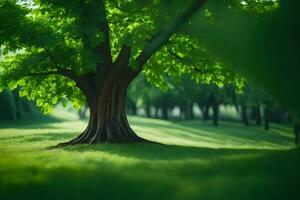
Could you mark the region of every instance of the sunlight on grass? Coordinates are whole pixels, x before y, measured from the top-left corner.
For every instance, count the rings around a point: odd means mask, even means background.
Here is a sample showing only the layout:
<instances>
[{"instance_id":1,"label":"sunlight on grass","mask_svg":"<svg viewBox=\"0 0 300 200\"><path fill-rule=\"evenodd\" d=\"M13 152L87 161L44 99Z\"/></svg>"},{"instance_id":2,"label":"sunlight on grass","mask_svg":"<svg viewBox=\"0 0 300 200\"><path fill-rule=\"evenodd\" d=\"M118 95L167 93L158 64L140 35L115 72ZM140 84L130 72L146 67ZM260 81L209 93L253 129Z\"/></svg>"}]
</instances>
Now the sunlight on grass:
<instances>
[{"instance_id":1,"label":"sunlight on grass","mask_svg":"<svg viewBox=\"0 0 300 200\"><path fill-rule=\"evenodd\" d=\"M297 172L295 165L299 170L299 149L293 149L292 131L288 127L277 125L269 132L263 131L261 127L248 127L247 129L242 125L231 122L221 122L220 127L215 127L208 123L197 121L176 122L130 117L130 122L139 135L151 140L171 145L149 144L116 144L82 145L50 150L46 148L60 142L69 140L77 135L85 128L86 122L77 121L75 118L36 125L20 124L12 127L4 126L0 129L0 199L96 199L100 198L107 199L254 199L265 199L266 195L273 198L284 197L288 194L292 198L298 197L297 189L299 185L296 176ZM256 192L251 195L250 190Z\"/></svg>"}]
</instances>

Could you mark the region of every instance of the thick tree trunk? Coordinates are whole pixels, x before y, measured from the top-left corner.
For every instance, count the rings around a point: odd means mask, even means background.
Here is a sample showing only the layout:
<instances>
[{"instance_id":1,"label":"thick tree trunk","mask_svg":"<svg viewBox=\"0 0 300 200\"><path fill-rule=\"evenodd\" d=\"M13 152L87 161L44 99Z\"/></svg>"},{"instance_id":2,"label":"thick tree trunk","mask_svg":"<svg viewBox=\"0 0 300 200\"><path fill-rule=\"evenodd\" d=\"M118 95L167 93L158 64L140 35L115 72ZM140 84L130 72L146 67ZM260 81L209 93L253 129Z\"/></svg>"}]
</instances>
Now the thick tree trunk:
<instances>
[{"instance_id":1,"label":"thick tree trunk","mask_svg":"<svg viewBox=\"0 0 300 200\"><path fill-rule=\"evenodd\" d=\"M145 141L145 140L136 135L128 123L125 111L125 98L127 86L121 81L116 83L111 81L105 81L102 86L100 95L95 97L94 101L94 105L90 109L90 118L86 130L76 138L67 143L63 143L62 145L75 144L87 144L102 143L106 142L115 143L130 142Z\"/></svg>"},{"instance_id":2,"label":"thick tree trunk","mask_svg":"<svg viewBox=\"0 0 300 200\"><path fill-rule=\"evenodd\" d=\"M84 132L75 139L70 141L70 144L83 144L87 143L89 144L107 142L116 143L121 142L125 142L144 141L136 135L130 127L126 117L125 108L125 100L126 88L125 88L119 84L112 84L106 88L98 98L98 105L94 107L90 108L90 118L88 126Z\"/></svg>"},{"instance_id":3,"label":"thick tree trunk","mask_svg":"<svg viewBox=\"0 0 300 200\"><path fill-rule=\"evenodd\" d=\"M96 84L93 88L81 89L87 98L88 105L90 109L90 116L88 125L84 132L74 139L68 142L59 144L58 146L63 146L77 144L91 144L108 142L113 143L140 142L146 141L135 134L128 122L125 110L125 99L128 86L137 75L130 67L121 65L121 64L128 63L129 59L128 51L124 48L122 49L119 57L113 66L106 71L104 71L102 76L96 79Z\"/></svg>"}]
</instances>

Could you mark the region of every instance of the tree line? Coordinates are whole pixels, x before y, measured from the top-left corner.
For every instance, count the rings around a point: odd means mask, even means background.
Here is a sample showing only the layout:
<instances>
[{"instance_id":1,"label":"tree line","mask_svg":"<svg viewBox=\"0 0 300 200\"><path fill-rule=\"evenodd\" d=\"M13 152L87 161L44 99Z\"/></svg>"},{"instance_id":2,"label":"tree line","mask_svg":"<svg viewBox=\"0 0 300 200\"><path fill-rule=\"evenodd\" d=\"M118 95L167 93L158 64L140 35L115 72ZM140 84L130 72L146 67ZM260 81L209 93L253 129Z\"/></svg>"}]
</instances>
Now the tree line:
<instances>
[{"instance_id":1,"label":"tree line","mask_svg":"<svg viewBox=\"0 0 300 200\"><path fill-rule=\"evenodd\" d=\"M140 114L139 110L143 110L144 116L150 118L158 118L166 120L172 119L189 120L195 119L195 107L199 108L201 115L201 119L205 121L212 121L213 125L218 126L222 114L220 108L230 106L234 108L240 117L239 121L246 126L253 125L263 126L265 130L269 130L271 122L277 123L292 124L293 120L291 115L286 108L280 105L269 93L258 87L246 83L242 89L237 89L236 85L232 84L226 84L221 87L214 84L198 84L189 77L183 77L180 82L174 81L169 81L169 90L163 91L154 87L141 75L130 87L128 93L126 103L127 114L136 115ZM293 124L295 135L295 143L299 144L299 125ZM173 114L176 107L179 111L178 115Z\"/></svg>"},{"instance_id":2,"label":"tree line","mask_svg":"<svg viewBox=\"0 0 300 200\"><path fill-rule=\"evenodd\" d=\"M36 108L33 102L31 102L26 99L19 96L19 94L18 90L11 91L9 90L3 90L0 94L0 121L13 121L18 120L23 118L29 114L32 114Z\"/></svg>"}]
</instances>

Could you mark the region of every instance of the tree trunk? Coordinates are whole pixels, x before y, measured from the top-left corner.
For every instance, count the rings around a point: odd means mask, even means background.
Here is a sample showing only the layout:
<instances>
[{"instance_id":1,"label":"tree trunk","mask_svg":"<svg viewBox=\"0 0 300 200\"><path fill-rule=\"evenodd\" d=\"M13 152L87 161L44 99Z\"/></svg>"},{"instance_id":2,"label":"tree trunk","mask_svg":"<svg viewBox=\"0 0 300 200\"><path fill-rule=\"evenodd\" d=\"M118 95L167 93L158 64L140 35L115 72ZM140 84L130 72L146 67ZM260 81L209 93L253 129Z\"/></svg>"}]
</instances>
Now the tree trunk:
<instances>
[{"instance_id":1,"label":"tree trunk","mask_svg":"<svg viewBox=\"0 0 300 200\"><path fill-rule=\"evenodd\" d=\"M188 115L188 119L194 119L193 104L194 103L188 103L187 107Z\"/></svg>"},{"instance_id":2,"label":"tree trunk","mask_svg":"<svg viewBox=\"0 0 300 200\"><path fill-rule=\"evenodd\" d=\"M213 105L212 103L213 117L213 125L218 126L219 112L219 104L218 103L214 103Z\"/></svg>"},{"instance_id":3,"label":"tree trunk","mask_svg":"<svg viewBox=\"0 0 300 200\"><path fill-rule=\"evenodd\" d=\"M247 106L243 105L241 105L241 115L242 121L247 127L249 124L247 112Z\"/></svg>"},{"instance_id":4,"label":"tree trunk","mask_svg":"<svg viewBox=\"0 0 300 200\"><path fill-rule=\"evenodd\" d=\"M137 107L135 103L132 105L132 115L135 115L136 117L137 113Z\"/></svg>"},{"instance_id":5,"label":"tree trunk","mask_svg":"<svg viewBox=\"0 0 300 200\"><path fill-rule=\"evenodd\" d=\"M154 117L158 119L159 117L159 109L156 105L154 108Z\"/></svg>"},{"instance_id":6,"label":"tree trunk","mask_svg":"<svg viewBox=\"0 0 300 200\"><path fill-rule=\"evenodd\" d=\"M169 119L168 112L168 106L163 103L161 108L162 110L162 119L168 120Z\"/></svg>"},{"instance_id":7,"label":"tree trunk","mask_svg":"<svg viewBox=\"0 0 300 200\"><path fill-rule=\"evenodd\" d=\"M17 88L16 90L12 92L15 102L16 110L16 115L17 119L21 119L22 118L24 113L22 105L22 101L21 103L22 100L19 95L19 91Z\"/></svg>"},{"instance_id":8,"label":"tree trunk","mask_svg":"<svg viewBox=\"0 0 300 200\"><path fill-rule=\"evenodd\" d=\"M144 141L142 138L138 137L130 127L129 123L128 123L125 111L125 98L127 86L124 86L121 82L117 83L114 83L110 81L106 81L102 87L100 96L96 97L94 106L90 108L90 118L86 130L76 138L66 144L90 144L107 142L114 143L129 142L140 141Z\"/></svg>"},{"instance_id":9,"label":"tree trunk","mask_svg":"<svg viewBox=\"0 0 300 200\"><path fill-rule=\"evenodd\" d=\"M209 104L206 104L204 107L203 120L205 121L209 119L210 118L209 115L209 108L210 108Z\"/></svg>"},{"instance_id":10,"label":"tree trunk","mask_svg":"<svg viewBox=\"0 0 300 200\"><path fill-rule=\"evenodd\" d=\"M255 115L256 113L256 117L255 120L256 118L256 123L257 125L261 125L261 115L260 106L258 106L260 105L256 106L256 110Z\"/></svg>"},{"instance_id":11,"label":"tree trunk","mask_svg":"<svg viewBox=\"0 0 300 200\"><path fill-rule=\"evenodd\" d=\"M267 105L264 109L264 124L265 130L269 130L269 126L270 116L270 109Z\"/></svg>"},{"instance_id":12,"label":"tree trunk","mask_svg":"<svg viewBox=\"0 0 300 200\"><path fill-rule=\"evenodd\" d=\"M147 118L151 118L151 108L150 104L147 103L145 109L145 113Z\"/></svg>"},{"instance_id":13,"label":"tree trunk","mask_svg":"<svg viewBox=\"0 0 300 200\"><path fill-rule=\"evenodd\" d=\"M300 124L299 123L295 123L293 127L294 131L294 141L296 146L300 145L299 144L299 140L300 130Z\"/></svg>"},{"instance_id":14,"label":"tree trunk","mask_svg":"<svg viewBox=\"0 0 300 200\"><path fill-rule=\"evenodd\" d=\"M180 112L179 116L180 114L180 119L184 119L182 120L186 119L186 118L185 114L186 115L184 106L182 105L180 105L179 108L179 114Z\"/></svg>"},{"instance_id":15,"label":"tree trunk","mask_svg":"<svg viewBox=\"0 0 300 200\"><path fill-rule=\"evenodd\" d=\"M87 119L86 113L87 111L87 106L82 107L84 108L80 108L78 112L79 118L81 120Z\"/></svg>"},{"instance_id":16,"label":"tree trunk","mask_svg":"<svg viewBox=\"0 0 300 200\"><path fill-rule=\"evenodd\" d=\"M74 139L68 142L57 145L62 146L77 144L91 144L108 142L113 143L140 142L146 141L135 134L128 122L125 110L125 98L127 89L130 83L135 77L134 75L130 74L130 67L122 68L117 66L111 70L107 72L106 76L102 77L101 81L99 81L92 94L89 94L88 91L83 92L87 98L89 109L90 107L90 116L88 125L84 132Z\"/></svg>"}]
</instances>

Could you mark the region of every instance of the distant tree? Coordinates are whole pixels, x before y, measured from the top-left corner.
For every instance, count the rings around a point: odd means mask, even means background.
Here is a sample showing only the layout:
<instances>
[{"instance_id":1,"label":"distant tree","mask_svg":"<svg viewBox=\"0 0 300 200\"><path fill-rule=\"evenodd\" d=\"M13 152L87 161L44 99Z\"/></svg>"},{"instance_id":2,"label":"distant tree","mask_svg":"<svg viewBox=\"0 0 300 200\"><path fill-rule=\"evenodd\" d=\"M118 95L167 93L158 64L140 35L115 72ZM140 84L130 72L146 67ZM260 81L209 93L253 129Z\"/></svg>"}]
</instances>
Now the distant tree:
<instances>
[{"instance_id":1,"label":"distant tree","mask_svg":"<svg viewBox=\"0 0 300 200\"><path fill-rule=\"evenodd\" d=\"M87 118L87 113L88 109L87 105L85 105L81 107L78 111L78 115L80 120L83 120Z\"/></svg>"},{"instance_id":2,"label":"distant tree","mask_svg":"<svg viewBox=\"0 0 300 200\"><path fill-rule=\"evenodd\" d=\"M0 121L3 120L8 120L12 121L17 120L22 118L27 114L31 114L34 110L34 105L26 99L22 98L19 96L17 91L12 92L8 90L3 90L0 94Z\"/></svg>"}]
</instances>

